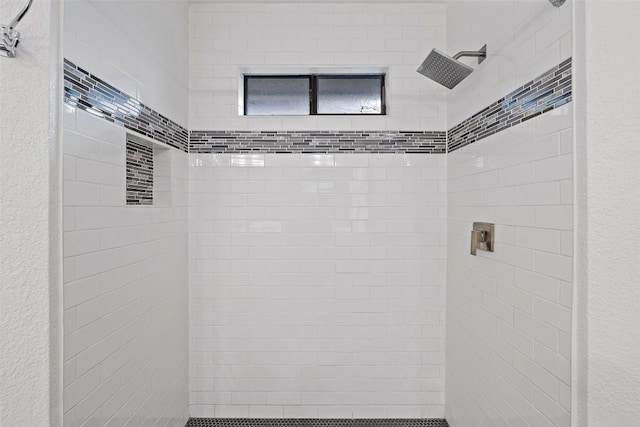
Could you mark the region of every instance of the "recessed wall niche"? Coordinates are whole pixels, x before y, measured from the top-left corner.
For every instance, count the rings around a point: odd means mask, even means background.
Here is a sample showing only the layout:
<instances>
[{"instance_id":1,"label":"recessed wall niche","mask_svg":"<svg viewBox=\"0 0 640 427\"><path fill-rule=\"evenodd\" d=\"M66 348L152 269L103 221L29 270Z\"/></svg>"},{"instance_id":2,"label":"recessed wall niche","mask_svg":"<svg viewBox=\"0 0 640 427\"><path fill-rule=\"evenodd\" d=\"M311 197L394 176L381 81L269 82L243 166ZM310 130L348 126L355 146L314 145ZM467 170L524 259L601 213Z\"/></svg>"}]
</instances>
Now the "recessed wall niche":
<instances>
[{"instance_id":1,"label":"recessed wall niche","mask_svg":"<svg viewBox=\"0 0 640 427\"><path fill-rule=\"evenodd\" d=\"M126 204L143 206L156 205L167 205L171 200L170 183L170 151L168 147L151 140L127 133L126 144Z\"/></svg>"}]
</instances>

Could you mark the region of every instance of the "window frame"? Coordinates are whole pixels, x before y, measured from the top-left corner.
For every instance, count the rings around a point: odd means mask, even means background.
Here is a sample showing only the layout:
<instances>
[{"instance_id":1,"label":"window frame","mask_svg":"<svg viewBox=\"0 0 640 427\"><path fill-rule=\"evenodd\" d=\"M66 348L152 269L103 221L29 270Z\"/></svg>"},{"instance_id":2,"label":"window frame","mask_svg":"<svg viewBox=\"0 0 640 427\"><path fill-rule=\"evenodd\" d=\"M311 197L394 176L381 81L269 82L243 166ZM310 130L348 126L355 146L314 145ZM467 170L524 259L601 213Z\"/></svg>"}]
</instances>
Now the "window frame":
<instances>
[{"instance_id":1,"label":"window frame","mask_svg":"<svg viewBox=\"0 0 640 427\"><path fill-rule=\"evenodd\" d=\"M386 99L386 73L342 73L332 74L328 73L290 74L255 74L243 73L243 115L249 117L300 117L323 116L387 116ZM289 115L256 115L247 113L249 92L248 89L248 80L252 78L259 78L264 79L275 78L305 78L309 78L309 114ZM326 77L348 79L355 79L365 77L380 77L380 91L381 109L380 113L318 113L318 78Z\"/></svg>"}]
</instances>

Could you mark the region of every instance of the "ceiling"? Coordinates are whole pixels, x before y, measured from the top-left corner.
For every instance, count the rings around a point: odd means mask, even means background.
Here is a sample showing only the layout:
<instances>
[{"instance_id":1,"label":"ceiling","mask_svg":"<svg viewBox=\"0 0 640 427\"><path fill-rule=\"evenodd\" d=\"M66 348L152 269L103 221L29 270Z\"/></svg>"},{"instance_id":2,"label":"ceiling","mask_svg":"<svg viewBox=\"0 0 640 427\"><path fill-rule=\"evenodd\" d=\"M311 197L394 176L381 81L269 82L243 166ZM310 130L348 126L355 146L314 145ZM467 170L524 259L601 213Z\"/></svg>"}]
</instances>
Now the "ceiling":
<instances>
[{"instance_id":1,"label":"ceiling","mask_svg":"<svg viewBox=\"0 0 640 427\"><path fill-rule=\"evenodd\" d=\"M231 2L236 3L338 3L336 4L345 3L445 3L447 0L189 0L190 3L227 3Z\"/></svg>"}]
</instances>

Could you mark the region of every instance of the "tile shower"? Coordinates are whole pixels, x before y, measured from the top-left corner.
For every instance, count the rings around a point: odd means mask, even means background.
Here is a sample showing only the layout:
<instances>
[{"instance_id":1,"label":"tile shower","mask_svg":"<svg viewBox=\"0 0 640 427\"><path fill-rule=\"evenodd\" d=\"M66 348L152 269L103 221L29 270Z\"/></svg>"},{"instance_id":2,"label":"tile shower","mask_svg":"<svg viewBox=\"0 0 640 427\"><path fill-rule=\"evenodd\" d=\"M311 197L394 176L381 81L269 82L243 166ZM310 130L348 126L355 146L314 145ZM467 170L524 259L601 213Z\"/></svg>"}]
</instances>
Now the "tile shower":
<instances>
[{"instance_id":1,"label":"tile shower","mask_svg":"<svg viewBox=\"0 0 640 427\"><path fill-rule=\"evenodd\" d=\"M450 425L569 425L572 205L570 52L565 51L572 24L566 10L531 1L524 13L509 6L515 20L498 32L490 24L498 19L486 12L486 27L464 29L475 2L435 3L225 3L129 2L122 11L105 1L68 2L65 35L64 198L65 345L64 388L65 426L184 425L189 418L390 419L448 419ZM310 65L366 70L383 65L388 73L390 115L381 117L246 117L237 115L238 69L279 70ZM483 37L501 53L449 94L414 71L431 47L450 51ZM468 256L468 236L473 220L496 223L496 253ZM146 176L153 175L153 202L149 205L149 180L139 198L127 198L127 168L145 152ZM116 53L86 27L91 24L118 35L110 42L121 49ZM157 20L143 24L137 42L131 23L152 11ZM127 134L133 134L148 150L127 150ZM167 35L162 25L181 17L175 35ZM492 76L501 65L511 71L499 82Z\"/></svg>"}]
</instances>

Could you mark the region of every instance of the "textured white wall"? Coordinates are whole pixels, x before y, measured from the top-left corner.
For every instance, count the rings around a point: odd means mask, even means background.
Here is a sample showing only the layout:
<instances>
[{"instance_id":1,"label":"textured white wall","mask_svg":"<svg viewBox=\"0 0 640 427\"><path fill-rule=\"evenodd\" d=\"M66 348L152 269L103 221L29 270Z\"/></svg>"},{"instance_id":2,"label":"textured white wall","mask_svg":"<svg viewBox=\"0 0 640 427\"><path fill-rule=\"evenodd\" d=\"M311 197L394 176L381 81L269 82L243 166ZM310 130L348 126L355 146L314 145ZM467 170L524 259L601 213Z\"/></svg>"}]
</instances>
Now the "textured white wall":
<instances>
[{"instance_id":1,"label":"textured white wall","mask_svg":"<svg viewBox=\"0 0 640 427\"><path fill-rule=\"evenodd\" d=\"M64 56L82 68L94 74L184 127L188 125L188 75L189 69L188 26L188 2L181 0L158 0L154 1L136 0L119 1L103 0L65 0Z\"/></svg>"},{"instance_id":2,"label":"textured white wall","mask_svg":"<svg viewBox=\"0 0 640 427\"><path fill-rule=\"evenodd\" d=\"M187 154L173 148L164 153L172 171L169 180L172 191L170 203L159 206L125 206L126 130L87 113L65 106L64 128L64 426L107 425L112 426L160 424L183 427L187 417L187 317Z\"/></svg>"},{"instance_id":3,"label":"textured white wall","mask_svg":"<svg viewBox=\"0 0 640 427\"><path fill-rule=\"evenodd\" d=\"M576 113L577 227L577 305L578 311L576 356L578 381L576 397L577 411L575 426L610 426L630 427L640 425L640 368L638 361L640 334L637 326L640 321L640 302L638 253L640 205L638 195L640 145L638 135L638 119L640 111L635 95L640 91L637 75L640 65L640 57L627 54L635 48L640 35L637 19L640 14L640 3L632 1L603 1L585 0L576 3Z\"/></svg>"},{"instance_id":4,"label":"textured white wall","mask_svg":"<svg viewBox=\"0 0 640 427\"><path fill-rule=\"evenodd\" d=\"M442 417L444 408L444 357L445 189L444 155L358 154L318 155L277 154L259 155L211 155L191 154L190 191L190 403L192 416L317 418Z\"/></svg>"},{"instance_id":5,"label":"textured white wall","mask_svg":"<svg viewBox=\"0 0 640 427\"><path fill-rule=\"evenodd\" d=\"M346 130L353 129L376 130L444 130L446 89L416 73L417 68L432 48L444 49L445 35L445 8L443 3L409 3L388 1L371 3L327 2L203 3L191 5L190 47L191 51L190 108L190 129L247 130ZM352 67L387 68L388 115L373 117L247 117L238 115L238 80L242 67L284 73L292 69L317 68L318 73L324 69Z\"/></svg>"},{"instance_id":6,"label":"textured white wall","mask_svg":"<svg viewBox=\"0 0 640 427\"><path fill-rule=\"evenodd\" d=\"M17 28L23 35L16 59L0 58L0 344L0 426L59 426L59 351L59 287L56 245L59 241L59 187L57 183L57 128L59 89L57 82L60 7L59 2L36 2ZM0 19L4 25L17 14L26 2L17 0L0 2Z\"/></svg>"},{"instance_id":7,"label":"textured white wall","mask_svg":"<svg viewBox=\"0 0 640 427\"><path fill-rule=\"evenodd\" d=\"M480 66L474 58L461 59L477 70L450 92L447 101L447 125L449 129L529 81L568 58L572 56L572 0L568 0L561 8L554 7L546 0L447 0L447 53L453 55L462 50L476 50L487 43L488 57Z\"/></svg>"},{"instance_id":8,"label":"textured white wall","mask_svg":"<svg viewBox=\"0 0 640 427\"><path fill-rule=\"evenodd\" d=\"M503 425L568 426L571 421L571 377L573 193L572 108L571 104L448 154L448 190L447 375L447 419L453 427L477 425ZM571 56L572 36L571 1L559 9L542 0L517 2L452 0L447 3L448 50L450 54L488 44L489 57L470 77L448 94L448 127L454 125ZM469 256L469 234L474 220L496 223L496 253Z\"/></svg>"}]
</instances>

